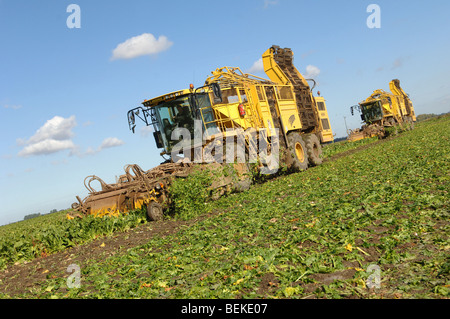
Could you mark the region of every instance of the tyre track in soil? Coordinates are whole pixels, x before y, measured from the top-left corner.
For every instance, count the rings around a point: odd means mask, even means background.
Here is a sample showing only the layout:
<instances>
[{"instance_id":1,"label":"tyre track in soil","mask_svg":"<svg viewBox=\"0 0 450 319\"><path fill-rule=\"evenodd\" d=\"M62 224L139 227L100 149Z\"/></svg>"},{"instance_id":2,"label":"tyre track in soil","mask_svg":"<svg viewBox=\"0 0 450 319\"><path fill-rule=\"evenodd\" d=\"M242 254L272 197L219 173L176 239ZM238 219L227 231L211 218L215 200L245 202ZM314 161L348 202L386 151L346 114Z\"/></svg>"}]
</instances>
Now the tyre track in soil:
<instances>
[{"instance_id":1,"label":"tyre track in soil","mask_svg":"<svg viewBox=\"0 0 450 319\"><path fill-rule=\"evenodd\" d=\"M72 264L77 264L82 269L85 264L97 261L100 262L113 255L126 253L128 249L148 243L155 236L166 236L171 235L204 219L221 214L226 213L227 209L214 212L210 212L188 221L179 221L167 220L147 223L136 227L125 232L118 232L111 236L103 236L91 242L73 247L64 250L44 257L40 257L28 262L9 266L4 270L0 272L0 293L3 293L12 298L20 294L30 292L34 287L38 287L49 278L66 278L71 274L67 272L67 267ZM399 136L393 136L349 150L337 154L323 160L323 163L336 160L374 146L394 139ZM271 179L266 182L270 183Z\"/></svg>"}]
</instances>

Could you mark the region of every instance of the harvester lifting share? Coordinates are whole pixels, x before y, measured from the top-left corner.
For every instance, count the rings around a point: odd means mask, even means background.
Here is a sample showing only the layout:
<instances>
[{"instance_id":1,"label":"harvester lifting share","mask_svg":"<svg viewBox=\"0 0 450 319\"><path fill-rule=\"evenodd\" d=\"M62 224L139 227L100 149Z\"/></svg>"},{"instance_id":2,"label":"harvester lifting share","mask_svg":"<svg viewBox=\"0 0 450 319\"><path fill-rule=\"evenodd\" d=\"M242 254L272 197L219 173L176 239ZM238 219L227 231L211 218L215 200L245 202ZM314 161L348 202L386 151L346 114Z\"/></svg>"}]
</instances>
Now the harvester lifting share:
<instances>
[{"instance_id":1,"label":"harvester lifting share","mask_svg":"<svg viewBox=\"0 0 450 319\"><path fill-rule=\"evenodd\" d=\"M94 175L87 176L84 181L85 187L89 191L89 195L82 200L77 196L78 203L71 204L73 209L85 215L92 214L99 217L109 214L115 214L147 206L149 219L157 220L162 218L162 205L167 199L167 186L173 178L180 177L186 177L192 164L184 163L165 163L147 171L145 171L136 164L127 165L124 169L125 174L121 175L116 184L107 184L100 178ZM95 181L99 182L101 186L101 190L97 191L90 184Z\"/></svg>"}]
</instances>

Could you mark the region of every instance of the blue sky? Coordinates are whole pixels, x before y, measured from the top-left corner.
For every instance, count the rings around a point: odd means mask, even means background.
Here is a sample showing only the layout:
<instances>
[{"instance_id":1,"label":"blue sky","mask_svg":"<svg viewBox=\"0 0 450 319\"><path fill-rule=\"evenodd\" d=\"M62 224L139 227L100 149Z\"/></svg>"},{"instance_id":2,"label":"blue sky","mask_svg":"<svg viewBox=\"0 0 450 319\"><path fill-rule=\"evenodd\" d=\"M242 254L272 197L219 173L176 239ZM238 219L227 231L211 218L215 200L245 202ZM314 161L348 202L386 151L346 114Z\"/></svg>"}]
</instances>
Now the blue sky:
<instances>
[{"instance_id":1,"label":"blue sky","mask_svg":"<svg viewBox=\"0 0 450 319\"><path fill-rule=\"evenodd\" d=\"M111 183L122 173L124 165L136 163L147 170L162 162L150 132L140 129L133 135L128 128L126 113L145 99L188 87L191 82L200 87L211 71L223 66L237 66L256 75L266 77L256 65L263 52L273 44L294 49L294 63L300 72L314 77L322 94L326 99L332 127L338 138L346 135L344 116L350 129L361 126L358 117L350 114L349 107L366 98L376 89L389 90L388 81L398 77L402 86L410 95L417 114L450 112L450 44L449 1L358 1L354 0L324 1L253 0L235 1L126 1L0 0L0 164L0 225L20 220L28 214L68 208L78 195L83 198L88 194L82 183L86 176L94 174ZM366 9L371 2L379 5L381 12L381 29L369 29L366 23L369 14ZM66 21L73 11L67 12L67 7L73 3L80 7L80 28L68 28ZM130 51L129 41L142 42L140 50Z\"/></svg>"}]
</instances>

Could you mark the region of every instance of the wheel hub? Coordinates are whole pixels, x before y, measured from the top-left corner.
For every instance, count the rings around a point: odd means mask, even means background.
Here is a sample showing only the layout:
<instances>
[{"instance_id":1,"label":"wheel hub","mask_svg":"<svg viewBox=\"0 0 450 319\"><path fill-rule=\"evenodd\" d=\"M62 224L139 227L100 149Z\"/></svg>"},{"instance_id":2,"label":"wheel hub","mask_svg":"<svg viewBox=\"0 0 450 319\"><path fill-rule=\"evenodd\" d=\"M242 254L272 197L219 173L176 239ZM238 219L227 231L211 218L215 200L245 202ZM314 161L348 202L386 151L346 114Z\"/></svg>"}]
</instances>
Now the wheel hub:
<instances>
[{"instance_id":1,"label":"wheel hub","mask_svg":"<svg viewBox=\"0 0 450 319\"><path fill-rule=\"evenodd\" d=\"M303 148L301 144L302 143L297 142L295 145L295 152L298 159L302 162L304 161L305 157Z\"/></svg>"}]
</instances>

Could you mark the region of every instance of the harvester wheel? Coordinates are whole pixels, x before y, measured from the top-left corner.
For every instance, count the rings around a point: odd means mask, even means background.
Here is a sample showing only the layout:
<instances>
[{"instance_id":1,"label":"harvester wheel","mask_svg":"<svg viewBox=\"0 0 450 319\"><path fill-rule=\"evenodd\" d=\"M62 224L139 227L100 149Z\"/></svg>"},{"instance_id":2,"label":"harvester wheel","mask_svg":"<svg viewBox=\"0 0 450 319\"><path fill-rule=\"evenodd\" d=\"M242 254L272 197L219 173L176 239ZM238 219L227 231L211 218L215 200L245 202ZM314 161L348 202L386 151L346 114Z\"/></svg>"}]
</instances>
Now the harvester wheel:
<instances>
[{"instance_id":1,"label":"harvester wheel","mask_svg":"<svg viewBox=\"0 0 450 319\"><path fill-rule=\"evenodd\" d=\"M406 117L407 129L408 130L413 130L414 128L414 122L412 118L413 117Z\"/></svg>"},{"instance_id":2,"label":"harvester wheel","mask_svg":"<svg viewBox=\"0 0 450 319\"><path fill-rule=\"evenodd\" d=\"M159 203L152 201L147 206L147 217L149 221L158 221L163 219L163 211L162 207Z\"/></svg>"},{"instance_id":3,"label":"harvester wheel","mask_svg":"<svg viewBox=\"0 0 450 319\"><path fill-rule=\"evenodd\" d=\"M243 172L239 172L238 168L236 174L235 178L237 179L233 184L232 188L234 192L242 192L246 191L251 188L252 182L252 177L250 173L250 169L247 163L242 163L244 164L236 164L236 165L240 165ZM236 166L234 167L237 168Z\"/></svg>"},{"instance_id":4,"label":"harvester wheel","mask_svg":"<svg viewBox=\"0 0 450 319\"><path fill-rule=\"evenodd\" d=\"M310 134L305 137L305 140L307 152L309 160L309 163L315 166L322 164L322 160L321 156L322 152L322 148L320 142L316 134Z\"/></svg>"},{"instance_id":5,"label":"harvester wheel","mask_svg":"<svg viewBox=\"0 0 450 319\"><path fill-rule=\"evenodd\" d=\"M297 132L293 132L288 135L289 147L286 160L289 169L296 171L302 171L308 169L308 155L305 143L301 135Z\"/></svg>"},{"instance_id":6,"label":"harvester wheel","mask_svg":"<svg viewBox=\"0 0 450 319\"><path fill-rule=\"evenodd\" d=\"M242 192L246 191L250 188L252 183L251 168L249 162L249 157L244 146L237 144L236 148L236 156L234 165L235 173L236 173L235 180L233 184L233 192ZM237 154L244 154L244 159L239 159L237 158ZM245 161L242 163L240 162L243 160Z\"/></svg>"}]
</instances>

